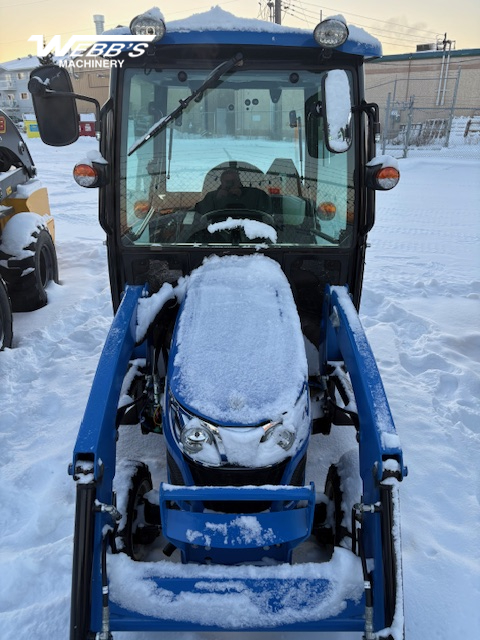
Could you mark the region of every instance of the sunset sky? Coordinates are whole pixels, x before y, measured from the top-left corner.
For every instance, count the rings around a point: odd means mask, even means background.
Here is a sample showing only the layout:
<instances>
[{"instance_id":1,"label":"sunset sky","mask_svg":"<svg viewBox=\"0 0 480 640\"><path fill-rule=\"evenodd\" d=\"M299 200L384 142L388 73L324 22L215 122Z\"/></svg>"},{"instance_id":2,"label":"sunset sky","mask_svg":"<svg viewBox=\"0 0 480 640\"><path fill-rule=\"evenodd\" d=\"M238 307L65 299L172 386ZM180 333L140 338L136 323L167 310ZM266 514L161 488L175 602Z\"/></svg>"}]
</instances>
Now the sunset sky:
<instances>
[{"instance_id":1,"label":"sunset sky","mask_svg":"<svg viewBox=\"0 0 480 640\"><path fill-rule=\"evenodd\" d=\"M436 0L403 0L398 3L381 3L376 0L341 0L337 2L327 0L327 6L314 0L283 0L283 7L289 7L282 15L282 24L312 28L318 23L321 10L324 18L336 14L344 15L348 23L364 28L381 40L385 54L406 53L415 51L417 44L434 42L447 34L447 38L456 42L456 49L480 48L480 2L476 0L459 0L454 5ZM0 0L0 62L36 53L36 43L27 41L30 35L41 34L49 41L53 35L60 34L64 43L73 34L85 35L94 33L93 14L105 15L105 28L111 28L120 24L127 25L134 16L151 7L155 0L148 0L144 3L121 0L82 0L81 4L57 0ZM227 0L215 3L204 0L184 0L181 4L174 0L157 0L167 22L205 11L217 3L225 10L242 17L258 18L263 14L268 19L267 0Z\"/></svg>"}]
</instances>

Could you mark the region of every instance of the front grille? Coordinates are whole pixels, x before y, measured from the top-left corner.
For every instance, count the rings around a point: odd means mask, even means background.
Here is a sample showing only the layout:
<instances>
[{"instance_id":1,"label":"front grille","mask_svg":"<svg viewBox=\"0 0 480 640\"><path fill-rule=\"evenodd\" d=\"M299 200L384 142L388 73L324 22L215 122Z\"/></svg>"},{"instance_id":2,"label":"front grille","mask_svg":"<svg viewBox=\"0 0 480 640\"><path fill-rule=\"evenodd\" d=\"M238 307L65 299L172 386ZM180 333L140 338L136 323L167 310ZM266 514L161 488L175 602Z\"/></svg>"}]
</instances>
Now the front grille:
<instances>
[{"instance_id":1,"label":"front grille","mask_svg":"<svg viewBox=\"0 0 480 640\"><path fill-rule=\"evenodd\" d=\"M278 485L282 483L282 479L289 460L287 460L275 465L260 468L224 467L213 468L202 466L190 461L188 463L195 485L200 486L211 486ZM205 502L205 508L226 513L247 513L260 512L270 508L272 502L220 502ZM293 474L290 483L299 486L303 485L306 456L304 456L297 466Z\"/></svg>"},{"instance_id":2,"label":"front grille","mask_svg":"<svg viewBox=\"0 0 480 640\"><path fill-rule=\"evenodd\" d=\"M255 468L233 467L209 467L197 464L191 461L187 461L196 486L234 486L253 485L257 486L267 484L280 484L283 475L288 461L283 461L279 464L268 467Z\"/></svg>"},{"instance_id":3,"label":"front grille","mask_svg":"<svg viewBox=\"0 0 480 640\"><path fill-rule=\"evenodd\" d=\"M186 459L193 478L195 486L239 486L252 485L256 486L267 485L280 485L289 460L283 461L279 464L260 468L226 467L207 467ZM271 507L271 502L216 502L205 502L205 508L226 513L252 513L266 510ZM185 485L181 471L171 455L167 452L167 461L171 484ZM306 454L299 462L292 475L289 484L301 487L304 483L306 460Z\"/></svg>"}]
</instances>

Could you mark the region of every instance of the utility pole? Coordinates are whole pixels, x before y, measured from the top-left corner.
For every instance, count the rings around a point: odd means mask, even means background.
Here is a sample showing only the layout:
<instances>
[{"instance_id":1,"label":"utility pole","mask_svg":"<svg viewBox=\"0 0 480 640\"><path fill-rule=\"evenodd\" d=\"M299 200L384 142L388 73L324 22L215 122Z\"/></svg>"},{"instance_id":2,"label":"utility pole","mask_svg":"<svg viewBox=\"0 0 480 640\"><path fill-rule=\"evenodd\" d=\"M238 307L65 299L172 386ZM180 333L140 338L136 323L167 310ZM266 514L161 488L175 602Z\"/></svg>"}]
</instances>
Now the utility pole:
<instances>
[{"instance_id":1,"label":"utility pole","mask_svg":"<svg viewBox=\"0 0 480 640\"><path fill-rule=\"evenodd\" d=\"M281 0L275 0L275 4L274 9L275 9L274 16L274 22L278 24L281 24Z\"/></svg>"}]
</instances>

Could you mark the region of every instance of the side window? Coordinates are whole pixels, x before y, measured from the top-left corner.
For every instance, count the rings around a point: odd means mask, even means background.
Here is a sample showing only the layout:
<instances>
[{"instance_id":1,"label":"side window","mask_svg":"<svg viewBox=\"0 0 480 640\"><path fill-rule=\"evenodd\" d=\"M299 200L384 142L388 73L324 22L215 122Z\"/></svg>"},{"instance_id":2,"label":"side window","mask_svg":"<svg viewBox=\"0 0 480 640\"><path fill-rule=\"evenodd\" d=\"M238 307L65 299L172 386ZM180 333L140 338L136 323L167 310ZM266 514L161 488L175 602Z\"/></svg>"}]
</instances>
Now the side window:
<instances>
[{"instance_id":1,"label":"side window","mask_svg":"<svg viewBox=\"0 0 480 640\"><path fill-rule=\"evenodd\" d=\"M153 123L153 116L148 116L148 104L153 100L154 92L154 87L143 75L135 74L130 77L130 88L124 92L124 113L128 114L124 121L124 128L123 135L125 140L122 153L126 153L124 159L121 163L121 170L123 179L121 183L122 196L125 200L125 207L122 214L126 217L122 221L122 228L127 229L139 224L144 213L145 202L148 202L151 178L148 168L151 160L153 151L152 141L148 142L137 152L130 156L127 155L128 150L134 142L145 134Z\"/></svg>"},{"instance_id":2,"label":"side window","mask_svg":"<svg viewBox=\"0 0 480 640\"><path fill-rule=\"evenodd\" d=\"M346 247L350 244L349 239L354 220L355 194L353 186L353 171L355 155L353 145L348 151L341 153L334 153L328 150L325 141L325 130L321 89L317 89L306 101L305 106L307 160L308 169L307 174L309 178L308 183L310 196L315 204L315 214L317 228L337 242L342 242Z\"/></svg>"},{"instance_id":3,"label":"side window","mask_svg":"<svg viewBox=\"0 0 480 640\"><path fill-rule=\"evenodd\" d=\"M316 198L317 208L316 212L322 231L340 241L348 231L348 225L353 224L354 202L353 173L350 169L351 164L350 159L351 153L333 154L325 150L324 158L318 160L317 189L317 194Z\"/></svg>"}]
</instances>

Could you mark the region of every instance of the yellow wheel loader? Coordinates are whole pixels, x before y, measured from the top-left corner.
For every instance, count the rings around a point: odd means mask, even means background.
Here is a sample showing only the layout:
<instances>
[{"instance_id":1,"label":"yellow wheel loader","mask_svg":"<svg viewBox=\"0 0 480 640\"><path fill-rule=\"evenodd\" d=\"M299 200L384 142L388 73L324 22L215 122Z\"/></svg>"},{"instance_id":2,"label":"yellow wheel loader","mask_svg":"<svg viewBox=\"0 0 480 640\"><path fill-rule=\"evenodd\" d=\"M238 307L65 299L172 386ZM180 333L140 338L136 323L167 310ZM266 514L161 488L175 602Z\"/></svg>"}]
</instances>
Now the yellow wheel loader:
<instances>
[{"instance_id":1,"label":"yellow wheel loader","mask_svg":"<svg viewBox=\"0 0 480 640\"><path fill-rule=\"evenodd\" d=\"M58 282L58 267L54 239L54 221L51 215L47 191L36 177L36 169L29 151L14 122L0 109L0 349L12 346L12 312L30 311L44 306L47 302L46 287L50 281Z\"/></svg>"}]
</instances>

